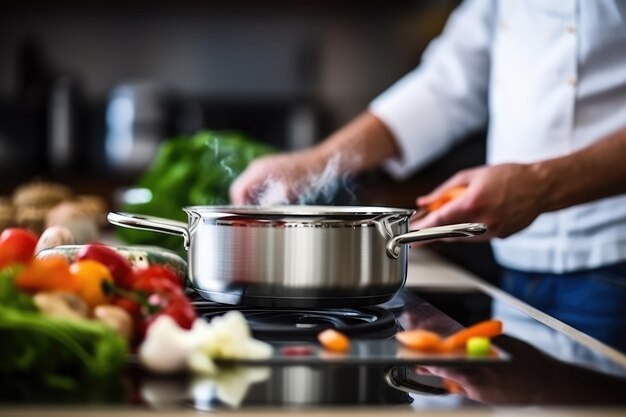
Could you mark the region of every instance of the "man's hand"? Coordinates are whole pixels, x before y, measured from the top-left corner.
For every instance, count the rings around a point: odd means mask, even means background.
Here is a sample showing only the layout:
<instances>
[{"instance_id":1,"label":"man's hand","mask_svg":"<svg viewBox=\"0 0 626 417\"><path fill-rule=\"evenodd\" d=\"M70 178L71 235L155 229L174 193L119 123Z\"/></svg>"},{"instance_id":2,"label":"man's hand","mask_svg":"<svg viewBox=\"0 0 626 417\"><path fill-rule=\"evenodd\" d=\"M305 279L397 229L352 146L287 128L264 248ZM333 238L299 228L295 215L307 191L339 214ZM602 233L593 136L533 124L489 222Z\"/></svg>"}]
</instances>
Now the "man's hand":
<instances>
[{"instance_id":1,"label":"man's hand","mask_svg":"<svg viewBox=\"0 0 626 417\"><path fill-rule=\"evenodd\" d=\"M487 234L482 237L506 237L526 227L544 210L542 202L548 186L535 171L532 165L518 164L503 164L491 166L483 166L461 171L452 177L428 195L418 198L416 202L419 207L425 207L437 201L449 190L463 185L467 188L465 192L423 218L412 223L411 228L416 229L449 224L469 222L485 223L488 228Z\"/></svg>"},{"instance_id":2,"label":"man's hand","mask_svg":"<svg viewBox=\"0 0 626 417\"><path fill-rule=\"evenodd\" d=\"M231 186L230 191L231 203L236 204L264 204L258 198L262 194L266 197L276 193L281 198L269 199L268 204L286 203L297 201L301 192L307 192L306 187L311 178L321 173L328 167L337 177L347 174L355 174L377 166L386 159L399 156L399 150L391 133L381 121L371 113L366 111L318 145L302 151L269 156L254 161ZM333 161L338 165L329 167Z\"/></svg>"},{"instance_id":3,"label":"man's hand","mask_svg":"<svg viewBox=\"0 0 626 417\"><path fill-rule=\"evenodd\" d=\"M230 189L231 202L236 205L247 204L260 204L259 197L264 196L275 199L266 203L271 204L285 204L297 199L298 190L304 186L310 176L318 174L324 167L326 162L320 158L312 151L306 151L265 156L252 162L244 172L235 180Z\"/></svg>"}]
</instances>

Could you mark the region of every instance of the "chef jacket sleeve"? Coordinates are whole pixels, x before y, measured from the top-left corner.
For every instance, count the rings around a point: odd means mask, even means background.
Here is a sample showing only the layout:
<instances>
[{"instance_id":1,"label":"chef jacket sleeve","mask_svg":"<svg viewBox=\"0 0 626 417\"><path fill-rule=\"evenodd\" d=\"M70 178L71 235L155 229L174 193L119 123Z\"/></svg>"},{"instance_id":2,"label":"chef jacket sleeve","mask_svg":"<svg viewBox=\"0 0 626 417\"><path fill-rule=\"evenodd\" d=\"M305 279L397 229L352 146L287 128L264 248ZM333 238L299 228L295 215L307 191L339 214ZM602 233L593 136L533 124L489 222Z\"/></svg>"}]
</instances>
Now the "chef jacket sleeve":
<instances>
[{"instance_id":1,"label":"chef jacket sleeve","mask_svg":"<svg viewBox=\"0 0 626 417\"><path fill-rule=\"evenodd\" d=\"M384 123L393 135L400 151L400 158L385 161L385 169L396 178L403 178L440 156L454 143L471 131L485 125L487 118L487 97L490 68L490 50L496 9L493 0L467 0L452 13L441 35L431 43L423 54L421 64L376 98L370 105L370 111Z\"/></svg>"}]
</instances>

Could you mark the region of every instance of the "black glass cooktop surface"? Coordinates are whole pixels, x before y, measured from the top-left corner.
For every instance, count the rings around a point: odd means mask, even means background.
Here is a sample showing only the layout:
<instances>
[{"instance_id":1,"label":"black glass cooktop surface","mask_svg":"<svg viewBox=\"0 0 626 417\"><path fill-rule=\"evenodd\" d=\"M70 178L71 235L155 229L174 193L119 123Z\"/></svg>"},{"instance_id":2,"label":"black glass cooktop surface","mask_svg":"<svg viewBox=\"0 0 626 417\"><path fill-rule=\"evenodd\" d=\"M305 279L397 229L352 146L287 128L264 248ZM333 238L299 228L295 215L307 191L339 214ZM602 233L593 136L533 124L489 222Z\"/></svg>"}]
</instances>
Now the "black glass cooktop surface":
<instances>
[{"instance_id":1,"label":"black glass cooktop surface","mask_svg":"<svg viewBox=\"0 0 626 417\"><path fill-rule=\"evenodd\" d=\"M240 361L236 363L280 365L299 364L333 365L340 364L372 364L383 365L406 364L485 364L497 364L509 360L509 355L495 345L490 354L484 357L470 357L463 351L447 353L421 352L405 348L393 337L399 331L419 328L432 331L444 336L462 328L457 322L418 296L409 292L402 292L387 303L372 307L333 309L281 309L232 306L198 300L193 303L200 316L209 320L231 310L242 311L250 326L254 337L272 344L275 350L271 358L260 360ZM347 335L350 340L350 351L343 353L329 352L321 347L317 340L317 335L326 328L333 328Z\"/></svg>"},{"instance_id":2,"label":"black glass cooktop surface","mask_svg":"<svg viewBox=\"0 0 626 417\"><path fill-rule=\"evenodd\" d=\"M356 311L335 311L319 320L320 311L276 311L269 313L253 309L242 309L251 321L254 335L277 346L275 356L267 362L241 366L222 365L216 375L205 377L182 374L165 376L146 373L138 366L131 366L118 378L108 381L46 381L25 375L0 376L0 415L16 408L71 405L63 415L80 414L82 408L76 406L128 408L132 410L213 410L273 408L306 409L333 407L390 407L394 410L447 410L478 406L574 406L585 405L626 407L626 369L600 352L589 348L510 307L477 292L421 294L404 291L392 304ZM449 359L401 358L393 337L395 330L421 327L446 335L472 322L473 312L480 310L480 320L485 318L485 305L504 323L505 334L492 340L506 356L491 362L471 361L466 358ZM337 326L348 332L355 347L347 356L338 358L324 353L314 340L317 332L327 326ZM217 314L223 306L205 303L197 305L199 313L208 317ZM300 351L314 351L302 357L285 355L283 346L310 346Z\"/></svg>"}]
</instances>

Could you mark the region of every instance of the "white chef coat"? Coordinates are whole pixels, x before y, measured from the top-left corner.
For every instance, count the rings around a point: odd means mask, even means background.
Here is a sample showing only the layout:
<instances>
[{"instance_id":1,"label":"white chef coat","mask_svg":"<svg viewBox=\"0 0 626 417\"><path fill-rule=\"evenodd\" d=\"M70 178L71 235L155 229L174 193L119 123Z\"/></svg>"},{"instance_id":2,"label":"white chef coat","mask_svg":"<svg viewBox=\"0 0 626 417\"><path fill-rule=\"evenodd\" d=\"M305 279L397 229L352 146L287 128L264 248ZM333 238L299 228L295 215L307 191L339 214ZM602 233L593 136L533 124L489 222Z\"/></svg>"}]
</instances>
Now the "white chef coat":
<instances>
[{"instance_id":1,"label":"white chef coat","mask_svg":"<svg viewBox=\"0 0 626 417\"><path fill-rule=\"evenodd\" d=\"M451 15L441 36L432 42L424 54L420 65L373 101L369 109L382 120L393 134L401 151L401 159L386 162L387 169L397 177L404 177L442 154L458 139L488 122L488 163L530 162L563 155L584 147L626 126L626 0L467 0ZM520 270L558 273L597 267L626 260L626 194L540 215L528 228L508 238L493 240L494 254L502 265Z\"/></svg>"}]
</instances>

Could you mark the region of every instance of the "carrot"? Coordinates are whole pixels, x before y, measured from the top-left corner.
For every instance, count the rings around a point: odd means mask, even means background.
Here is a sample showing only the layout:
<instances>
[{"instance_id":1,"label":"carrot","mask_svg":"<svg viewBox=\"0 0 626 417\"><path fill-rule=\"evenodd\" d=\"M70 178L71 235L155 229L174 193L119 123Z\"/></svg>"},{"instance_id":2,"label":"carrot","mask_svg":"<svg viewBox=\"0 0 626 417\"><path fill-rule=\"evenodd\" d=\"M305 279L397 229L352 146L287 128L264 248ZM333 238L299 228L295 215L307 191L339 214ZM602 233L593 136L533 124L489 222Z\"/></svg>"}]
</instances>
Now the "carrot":
<instances>
[{"instance_id":1,"label":"carrot","mask_svg":"<svg viewBox=\"0 0 626 417\"><path fill-rule=\"evenodd\" d=\"M494 337L502 333L502 321L492 319L481 322L453 334L444 339L443 342L444 349L450 351L464 346L469 339L473 337L482 337L489 338Z\"/></svg>"},{"instance_id":2,"label":"carrot","mask_svg":"<svg viewBox=\"0 0 626 417\"><path fill-rule=\"evenodd\" d=\"M322 346L326 349L330 351L337 352L347 352L350 348L350 342L347 336L333 329L327 329L318 334L318 339Z\"/></svg>"},{"instance_id":3,"label":"carrot","mask_svg":"<svg viewBox=\"0 0 626 417\"><path fill-rule=\"evenodd\" d=\"M23 290L35 292L40 291L53 291L57 290L70 291L75 291L78 286L76 278L70 272L70 265L64 256L59 255L57 256L52 256L41 259L33 259L20 273L17 277L15 283L17 287Z\"/></svg>"},{"instance_id":4,"label":"carrot","mask_svg":"<svg viewBox=\"0 0 626 417\"><path fill-rule=\"evenodd\" d=\"M414 330L406 331L396 333L395 337L402 344L412 349L424 351L441 351L443 347L443 341L438 334L425 330L418 329Z\"/></svg>"},{"instance_id":5,"label":"carrot","mask_svg":"<svg viewBox=\"0 0 626 417\"><path fill-rule=\"evenodd\" d=\"M466 186L459 186L452 188L447 191L438 199L432 203L428 205L428 211L434 211L438 209L450 201L456 198L462 194L466 191Z\"/></svg>"}]
</instances>

